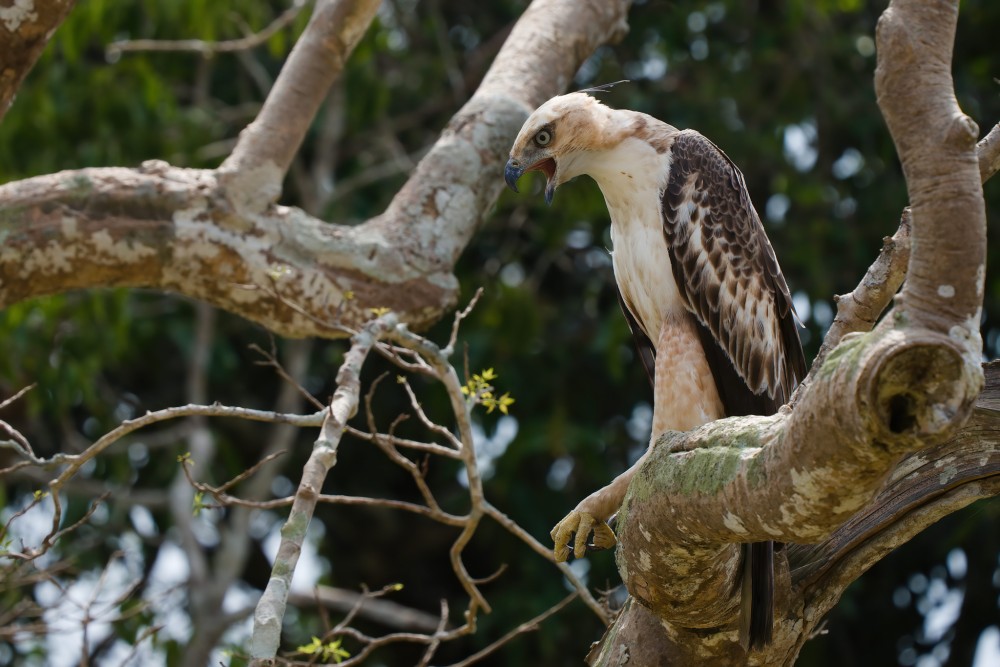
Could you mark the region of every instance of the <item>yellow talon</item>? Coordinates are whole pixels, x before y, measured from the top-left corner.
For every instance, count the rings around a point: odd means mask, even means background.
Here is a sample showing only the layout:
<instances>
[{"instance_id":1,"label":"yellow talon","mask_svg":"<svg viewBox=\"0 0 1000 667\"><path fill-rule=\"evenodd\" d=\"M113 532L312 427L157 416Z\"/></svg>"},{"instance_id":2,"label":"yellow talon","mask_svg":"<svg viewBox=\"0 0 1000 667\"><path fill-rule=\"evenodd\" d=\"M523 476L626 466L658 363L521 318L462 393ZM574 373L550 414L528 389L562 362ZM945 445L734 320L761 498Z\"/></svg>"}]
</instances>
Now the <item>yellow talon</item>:
<instances>
[{"instance_id":1,"label":"yellow talon","mask_svg":"<svg viewBox=\"0 0 1000 667\"><path fill-rule=\"evenodd\" d=\"M573 511L557 524L550 533L554 543L553 551L556 562L566 562L571 551L570 544L572 540L572 551L577 559L584 556L589 546L590 550L602 550L612 548L617 541L613 531L603 520L596 519L593 515L587 512ZM593 541L588 546L588 540L593 534Z\"/></svg>"}]
</instances>

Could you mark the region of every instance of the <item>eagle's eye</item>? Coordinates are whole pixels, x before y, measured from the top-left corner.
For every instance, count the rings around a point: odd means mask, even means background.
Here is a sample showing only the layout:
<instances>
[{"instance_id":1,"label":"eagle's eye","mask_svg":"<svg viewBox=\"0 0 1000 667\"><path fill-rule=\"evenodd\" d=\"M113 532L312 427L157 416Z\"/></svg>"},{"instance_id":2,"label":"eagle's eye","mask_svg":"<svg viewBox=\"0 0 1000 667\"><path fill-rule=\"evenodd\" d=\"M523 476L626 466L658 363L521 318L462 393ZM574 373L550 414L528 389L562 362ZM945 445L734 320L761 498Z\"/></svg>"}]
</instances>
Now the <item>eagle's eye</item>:
<instances>
[{"instance_id":1,"label":"eagle's eye","mask_svg":"<svg viewBox=\"0 0 1000 667\"><path fill-rule=\"evenodd\" d=\"M534 139L536 144L543 147L547 145L551 142L552 136L550 130L542 129L536 134Z\"/></svg>"}]
</instances>

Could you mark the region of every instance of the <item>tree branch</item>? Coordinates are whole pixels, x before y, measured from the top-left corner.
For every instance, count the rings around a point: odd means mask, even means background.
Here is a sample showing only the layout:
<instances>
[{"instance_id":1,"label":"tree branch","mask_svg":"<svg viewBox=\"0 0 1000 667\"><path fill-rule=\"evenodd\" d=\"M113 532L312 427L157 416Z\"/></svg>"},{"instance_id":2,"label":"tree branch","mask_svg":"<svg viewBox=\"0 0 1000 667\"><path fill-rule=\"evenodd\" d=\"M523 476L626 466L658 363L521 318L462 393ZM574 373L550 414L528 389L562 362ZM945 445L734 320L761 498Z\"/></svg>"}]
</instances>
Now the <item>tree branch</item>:
<instances>
[{"instance_id":1,"label":"tree branch","mask_svg":"<svg viewBox=\"0 0 1000 667\"><path fill-rule=\"evenodd\" d=\"M41 54L52 35L76 4L76 0L30 0L26 2L7 3L0 7L0 122L10 107L19 88Z\"/></svg>"},{"instance_id":2,"label":"tree branch","mask_svg":"<svg viewBox=\"0 0 1000 667\"><path fill-rule=\"evenodd\" d=\"M884 238L882 250L857 287L849 294L834 296L837 303L837 313L813 362L813 367L817 369L845 335L850 333L870 331L902 285L906 275L910 254L911 209L907 207L902 213L898 229L893 236ZM990 133L977 143L977 154L981 179L983 184L1000 170L1000 124L994 126Z\"/></svg>"},{"instance_id":3,"label":"tree branch","mask_svg":"<svg viewBox=\"0 0 1000 667\"><path fill-rule=\"evenodd\" d=\"M509 144L531 109L567 86L581 61L600 45L622 34L628 1L579 3L568 0L535 0L518 23L474 96L456 115L385 213L361 225L330 225L293 208L266 205L274 196L265 192L275 175L250 169L241 178L222 178L215 172L173 168L155 160L136 170L117 168L90 169L38 177L0 186L0 218L9 232L0 251L0 309L29 298L77 289L112 286L148 287L178 292L242 315L281 335L338 337L358 328L371 317L370 308L389 307L415 329L429 325L454 305L459 288L451 269L485 214L491 208L503 184L499 175ZM225 168L235 170L248 162L237 154L263 156L249 136ZM330 11L326 2L316 12Z\"/></svg>"},{"instance_id":4,"label":"tree branch","mask_svg":"<svg viewBox=\"0 0 1000 667\"><path fill-rule=\"evenodd\" d=\"M946 0L921 2L893 1L879 20L876 34L878 61L874 79L878 102L896 146L904 172L913 218L912 251L906 283L902 290L903 314L911 324L922 326L963 339L977 362L982 347L979 330L985 272L986 220L981 177L976 151L977 125L958 108L950 70L959 3Z\"/></svg>"},{"instance_id":5,"label":"tree branch","mask_svg":"<svg viewBox=\"0 0 1000 667\"><path fill-rule=\"evenodd\" d=\"M270 195L265 204L277 199L282 181L330 87L339 76L349 56L368 28L380 4L380 0L318 0L312 16L305 30L295 45L256 119L243 131L233 152L220 168L224 174L265 181L261 196Z\"/></svg>"},{"instance_id":6,"label":"tree branch","mask_svg":"<svg viewBox=\"0 0 1000 667\"><path fill-rule=\"evenodd\" d=\"M256 664L261 660L273 659L280 643L282 626L291 582L306 533L328 471L336 462L337 450L348 420L356 413L359 401L361 368L371 349L384 334L398 323L396 316L390 313L370 322L354 338L337 375L337 387L312 452L303 469L302 477L287 519L281 531L281 539L270 578L254 613L254 627L250 642L250 650Z\"/></svg>"}]
</instances>

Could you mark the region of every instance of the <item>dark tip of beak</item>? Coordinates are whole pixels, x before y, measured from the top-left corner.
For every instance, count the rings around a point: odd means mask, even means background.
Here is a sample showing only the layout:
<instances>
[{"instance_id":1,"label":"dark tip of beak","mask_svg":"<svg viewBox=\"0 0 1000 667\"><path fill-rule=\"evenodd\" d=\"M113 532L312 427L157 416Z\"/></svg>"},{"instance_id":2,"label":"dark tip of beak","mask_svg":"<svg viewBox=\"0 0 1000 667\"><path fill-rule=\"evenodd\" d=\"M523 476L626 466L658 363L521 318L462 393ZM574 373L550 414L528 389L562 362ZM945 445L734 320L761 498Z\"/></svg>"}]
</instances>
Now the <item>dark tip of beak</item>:
<instances>
[{"instance_id":1,"label":"dark tip of beak","mask_svg":"<svg viewBox=\"0 0 1000 667\"><path fill-rule=\"evenodd\" d=\"M555 190L555 186L554 179L549 180L545 189L544 197L547 205L551 206Z\"/></svg>"},{"instance_id":2,"label":"dark tip of beak","mask_svg":"<svg viewBox=\"0 0 1000 667\"><path fill-rule=\"evenodd\" d=\"M518 180L524 172L524 168L520 166L516 160L510 159L506 165L504 175L505 181L509 188L518 194L517 182Z\"/></svg>"}]
</instances>

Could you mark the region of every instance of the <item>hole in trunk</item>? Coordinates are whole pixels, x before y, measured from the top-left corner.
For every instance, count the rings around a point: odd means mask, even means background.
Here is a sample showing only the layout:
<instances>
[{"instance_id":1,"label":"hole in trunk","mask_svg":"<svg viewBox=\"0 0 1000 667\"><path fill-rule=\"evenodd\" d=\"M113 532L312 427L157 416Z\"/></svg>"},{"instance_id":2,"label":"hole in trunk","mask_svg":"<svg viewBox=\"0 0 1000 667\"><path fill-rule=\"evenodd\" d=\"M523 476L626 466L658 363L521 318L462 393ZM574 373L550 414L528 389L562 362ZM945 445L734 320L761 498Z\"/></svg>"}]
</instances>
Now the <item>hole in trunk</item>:
<instances>
[{"instance_id":1,"label":"hole in trunk","mask_svg":"<svg viewBox=\"0 0 1000 667\"><path fill-rule=\"evenodd\" d=\"M909 395L905 394L898 394L889 399L889 429L894 433L903 433L912 429L915 425L915 406Z\"/></svg>"}]
</instances>

